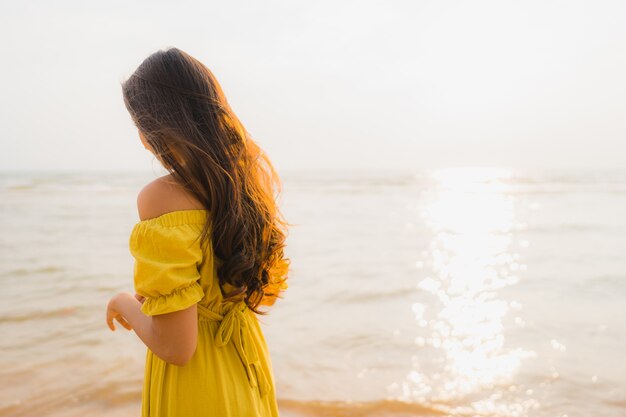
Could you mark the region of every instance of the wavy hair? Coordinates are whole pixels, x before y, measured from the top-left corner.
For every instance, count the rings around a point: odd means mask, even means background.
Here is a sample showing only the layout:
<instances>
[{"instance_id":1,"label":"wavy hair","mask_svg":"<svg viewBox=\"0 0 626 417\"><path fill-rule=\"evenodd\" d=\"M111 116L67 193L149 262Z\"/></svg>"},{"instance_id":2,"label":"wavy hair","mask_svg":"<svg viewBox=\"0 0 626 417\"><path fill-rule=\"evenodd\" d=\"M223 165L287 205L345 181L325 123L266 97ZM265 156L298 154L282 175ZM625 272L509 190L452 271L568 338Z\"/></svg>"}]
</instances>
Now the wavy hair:
<instances>
[{"instance_id":1,"label":"wavy hair","mask_svg":"<svg viewBox=\"0 0 626 417\"><path fill-rule=\"evenodd\" d=\"M204 64L178 48L169 48L152 54L143 61L129 78L121 83L124 103L135 125L141 132L159 160L175 181L193 195L209 211L210 219L203 227L201 240L204 245L211 239L213 252L217 259L220 288L225 300L244 299L249 308L258 314L268 314L257 309L259 305L271 306L287 287L290 259L283 257L288 225L277 206L276 199L281 191L281 183L268 157L252 139L229 105L220 85L213 74ZM226 295L223 286L226 282L236 288Z\"/></svg>"}]
</instances>

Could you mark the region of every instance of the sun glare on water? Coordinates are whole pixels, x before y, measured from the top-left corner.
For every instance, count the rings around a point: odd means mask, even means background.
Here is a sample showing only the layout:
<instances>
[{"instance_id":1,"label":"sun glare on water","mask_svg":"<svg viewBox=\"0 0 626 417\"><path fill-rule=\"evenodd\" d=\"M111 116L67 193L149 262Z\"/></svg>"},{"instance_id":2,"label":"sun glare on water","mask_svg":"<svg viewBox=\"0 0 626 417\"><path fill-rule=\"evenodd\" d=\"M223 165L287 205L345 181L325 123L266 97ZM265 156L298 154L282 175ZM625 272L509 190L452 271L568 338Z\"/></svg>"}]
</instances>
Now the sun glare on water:
<instances>
[{"instance_id":1,"label":"sun glare on water","mask_svg":"<svg viewBox=\"0 0 626 417\"><path fill-rule=\"evenodd\" d=\"M508 345L505 338L504 318L510 310L521 308L514 300L508 300L499 295L499 290L516 284L525 268L513 239L517 226L513 202L502 192L508 185L502 181L511 178L511 172L505 169L487 168L450 168L433 172L434 187L420 215L432 233L433 239L416 264L423 272L416 285L422 296L410 306L416 318L416 346L413 365L405 380L392 385L389 390L400 392L396 398L406 401L427 401L450 406L460 404L474 412L494 412L508 416L519 415L538 404L531 398L511 402L499 401L498 391L509 391L524 359L534 356L534 352Z\"/></svg>"}]
</instances>

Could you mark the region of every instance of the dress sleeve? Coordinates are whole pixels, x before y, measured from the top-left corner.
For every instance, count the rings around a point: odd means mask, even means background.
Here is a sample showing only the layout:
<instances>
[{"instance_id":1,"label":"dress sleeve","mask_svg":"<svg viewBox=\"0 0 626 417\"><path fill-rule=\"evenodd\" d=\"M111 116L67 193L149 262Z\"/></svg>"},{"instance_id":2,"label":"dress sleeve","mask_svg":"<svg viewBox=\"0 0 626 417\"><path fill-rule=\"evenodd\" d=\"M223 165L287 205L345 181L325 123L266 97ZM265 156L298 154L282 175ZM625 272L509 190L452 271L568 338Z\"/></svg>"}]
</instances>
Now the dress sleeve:
<instances>
[{"instance_id":1,"label":"dress sleeve","mask_svg":"<svg viewBox=\"0 0 626 417\"><path fill-rule=\"evenodd\" d=\"M183 310L203 299L204 291L199 281L200 277L199 266L203 260L203 252L199 243L198 235L193 227L186 225L168 226L157 223L146 222L137 224L133 229L129 241L130 251L135 260L134 265L134 284L135 292L145 298L141 308L142 312L149 316L158 315Z\"/></svg>"}]
</instances>

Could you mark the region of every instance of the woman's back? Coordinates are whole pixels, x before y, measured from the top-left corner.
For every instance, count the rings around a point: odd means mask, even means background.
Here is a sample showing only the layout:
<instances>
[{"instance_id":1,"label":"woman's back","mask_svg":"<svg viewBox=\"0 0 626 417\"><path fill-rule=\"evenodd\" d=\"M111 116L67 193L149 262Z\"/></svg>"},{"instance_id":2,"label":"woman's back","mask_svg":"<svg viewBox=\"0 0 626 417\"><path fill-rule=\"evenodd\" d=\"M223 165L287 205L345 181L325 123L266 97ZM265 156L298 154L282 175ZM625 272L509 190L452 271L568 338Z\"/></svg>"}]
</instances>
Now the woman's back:
<instances>
[{"instance_id":1,"label":"woman's back","mask_svg":"<svg viewBox=\"0 0 626 417\"><path fill-rule=\"evenodd\" d=\"M167 416L278 416L273 377L268 349L257 318L242 299L224 302L217 277L217 263L210 244L202 249L199 239L204 223L211 220L209 210L194 208L193 199L174 183L165 178L160 178L145 186L138 198L138 208L141 220L132 229L129 244L131 253L135 259L134 276L135 291L146 299L140 308L145 315L154 316L184 310L197 303L197 347L191 359L183 366L168 363L147 348L142 401L142 417Z\"/></svg>"}]
</instances>

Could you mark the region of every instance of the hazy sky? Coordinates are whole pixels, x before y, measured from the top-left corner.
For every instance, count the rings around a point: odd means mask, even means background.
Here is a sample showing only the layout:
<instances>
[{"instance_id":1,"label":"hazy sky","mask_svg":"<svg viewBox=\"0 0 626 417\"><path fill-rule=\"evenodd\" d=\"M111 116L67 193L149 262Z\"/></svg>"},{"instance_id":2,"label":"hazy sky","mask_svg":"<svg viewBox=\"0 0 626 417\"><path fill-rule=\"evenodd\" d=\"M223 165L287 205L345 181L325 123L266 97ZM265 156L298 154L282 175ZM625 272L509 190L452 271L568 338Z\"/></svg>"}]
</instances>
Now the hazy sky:
<instances>
[{"instance_id":1,"label":"hazy sky","mask_svg":"<svg viewBox=\"0 0 626 417\"><path fill-rule=\"evenodd\" d=\"M128 77L145 57L159 49L175 46L200 59L214 72L232 106L248 130L271 157L277 169L414 168L478 165L523 167L623 167L626 157L626 1L581 1L299 1L227 2L108 1L2 2L0 6L0 36L3 40L0 85L0 170L151 170L153 157L143 148L122 102L120 82Z\"/></svg>"}]
</instances>

